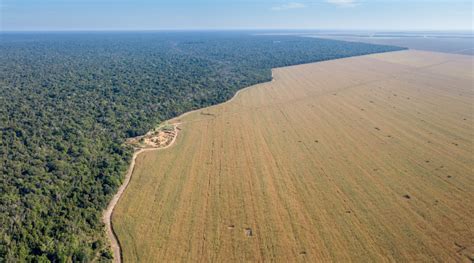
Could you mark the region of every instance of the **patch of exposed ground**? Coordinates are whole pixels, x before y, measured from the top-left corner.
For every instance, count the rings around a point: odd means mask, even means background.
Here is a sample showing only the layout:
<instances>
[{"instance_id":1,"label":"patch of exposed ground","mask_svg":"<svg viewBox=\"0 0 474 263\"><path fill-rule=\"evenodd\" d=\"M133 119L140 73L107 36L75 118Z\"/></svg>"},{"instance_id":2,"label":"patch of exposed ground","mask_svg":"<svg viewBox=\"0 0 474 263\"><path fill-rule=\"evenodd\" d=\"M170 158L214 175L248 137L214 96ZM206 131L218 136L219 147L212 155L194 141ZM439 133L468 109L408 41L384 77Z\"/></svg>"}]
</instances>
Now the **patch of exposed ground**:
<instances>
[{"instance_id":1,"label":"patch of exposed ground","mask_svg":"<svg viewBox=\"0 0 474 263\"><path fill-rule=\"evenodd\" d=\"M176 135L179 129L176 124L163 124L150 131L144 135L136 137L129 138L126 143L132 145L135 149L156 148L160 148L165 147L170 144L170 143Z\"/></svg>"}]
</instances>

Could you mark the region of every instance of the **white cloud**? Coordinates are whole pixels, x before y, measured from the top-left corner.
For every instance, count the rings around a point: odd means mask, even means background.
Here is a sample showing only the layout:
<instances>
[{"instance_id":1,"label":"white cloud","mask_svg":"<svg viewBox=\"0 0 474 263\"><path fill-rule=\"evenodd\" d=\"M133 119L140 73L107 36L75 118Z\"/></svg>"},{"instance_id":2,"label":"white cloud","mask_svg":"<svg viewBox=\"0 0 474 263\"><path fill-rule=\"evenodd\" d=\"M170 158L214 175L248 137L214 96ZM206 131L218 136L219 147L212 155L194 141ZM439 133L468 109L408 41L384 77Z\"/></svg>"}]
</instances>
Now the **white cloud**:
<instances>
[{"instance_id":1,"label":"white cloud","mask_svg":"<svg viewBox=\"0 0 474 263\"><path fill-rule=\"evenodd\" d=\"M288 3L272 7L271 9L275 11L278 11L292 9L299 9L307 7L304 4L295 2L291 2L289 3Z\"/></svg>"},{"instance_id":2,"label":"white cloud","mask_svg":"<svg viewBox=\"0 0 474 263\"><path fill-rule=\"evenodd\" d=\"M336 5L342 7L352 7L357 5L356 0L326 0L328 3Z\"/></svg>"}]
</instances>

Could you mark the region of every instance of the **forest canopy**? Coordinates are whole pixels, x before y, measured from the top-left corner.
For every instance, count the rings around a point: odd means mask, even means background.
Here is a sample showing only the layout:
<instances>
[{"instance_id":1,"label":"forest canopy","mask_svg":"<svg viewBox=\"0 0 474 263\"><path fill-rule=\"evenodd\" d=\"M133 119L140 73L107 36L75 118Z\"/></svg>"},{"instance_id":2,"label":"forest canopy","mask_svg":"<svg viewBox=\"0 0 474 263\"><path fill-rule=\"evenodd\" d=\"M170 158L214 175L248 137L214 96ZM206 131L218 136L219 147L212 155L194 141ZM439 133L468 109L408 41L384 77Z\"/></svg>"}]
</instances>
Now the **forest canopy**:
<instances>
[{"instance_id":1,"label":"forest canopy","mask_svg":"<svg viewBox=\"0 0 474 263\"><path fill-rule=\"evenodd\" d=\"M0 44L0 261L75 261L110 260L111 254L107 244L101 214L123 178L133 151L123 143L126 138L141 135L163 121L190 110L226 101L240 88L271 80L271 68L400 49L395 47L291 36L277 36L259 35L248 32L91 32L72 33L2 33Z\"/></svg>"}]
</instances>

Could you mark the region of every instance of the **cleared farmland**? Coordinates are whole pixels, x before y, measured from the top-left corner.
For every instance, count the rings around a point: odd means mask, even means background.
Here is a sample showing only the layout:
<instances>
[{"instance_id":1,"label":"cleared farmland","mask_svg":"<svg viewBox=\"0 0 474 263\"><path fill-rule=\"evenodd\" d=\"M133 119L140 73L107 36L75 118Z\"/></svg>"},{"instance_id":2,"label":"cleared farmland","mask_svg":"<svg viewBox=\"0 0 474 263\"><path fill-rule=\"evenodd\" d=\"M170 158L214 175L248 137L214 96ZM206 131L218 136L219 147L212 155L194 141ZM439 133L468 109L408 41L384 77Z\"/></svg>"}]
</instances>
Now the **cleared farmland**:
<instances>
[{"instance_id":1,"label":"cleared farmland","mask_svg":"<svg viewBox=\"0 0 474 263\"><path fill-rule=\"evenodd\" d=\"M413 51L401 51L274 69L274 81L254 86L241 92L230 102L197 111L172 121L180 123L181 130L175 144L167 150L143 153L138 156L131 181L113 215L113 224L120 241L124 262L205 261L219 262L236 261L276 261L280 262L313 261L377 261L471 261L474 257L474 164L473 57L469 56Z\"/></svg>"}]
</instances>

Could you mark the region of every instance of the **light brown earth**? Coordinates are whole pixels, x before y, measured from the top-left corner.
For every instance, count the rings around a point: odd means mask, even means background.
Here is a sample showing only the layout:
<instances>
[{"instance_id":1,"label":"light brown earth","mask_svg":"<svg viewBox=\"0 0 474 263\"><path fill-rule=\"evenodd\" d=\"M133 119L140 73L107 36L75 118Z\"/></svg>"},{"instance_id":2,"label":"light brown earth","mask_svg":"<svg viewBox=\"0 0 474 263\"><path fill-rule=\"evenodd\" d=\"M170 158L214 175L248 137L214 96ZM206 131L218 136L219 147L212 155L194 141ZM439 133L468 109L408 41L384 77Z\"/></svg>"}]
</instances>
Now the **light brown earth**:
<instances>
[{"instance_id":1,"label":"light brown earth","mask_svg":"<svg viewBox=\"0 0 474 263\"><path fill-rule=\"evenodd\" d=\"M448 262L471 261L474 257L474 158L473 150L474 128L473 57L415 51L401 51L274 69L274 81L243 90L230 102L191 113L174 121L180 123L181 130L174 145L167 150L142 153L137 157L132 179L113 215L114 228L119 238L125 262L163 262L190 261L213 262L245 261L308 262L378 262L391 261Z\"/></svg>"},{"instance_id":2,"label":"light brown earth","mask_svg":"<svg viewBox=\"0 0 474 263\"><path fill-rule=\"evenodd\" d=\"M128 139L127 143L138 149L147 148L162 148L170 145L170 142L173 141L176 136L178 131L174 125L164 124L150 131L144 135Z\"/></svg>"}]
</instances>

